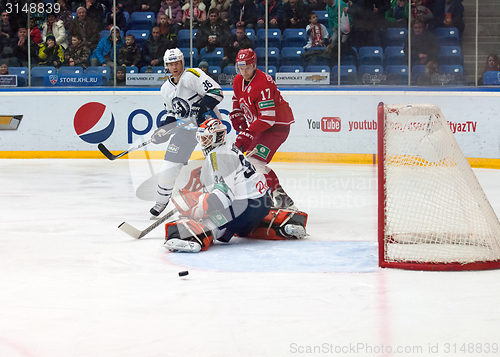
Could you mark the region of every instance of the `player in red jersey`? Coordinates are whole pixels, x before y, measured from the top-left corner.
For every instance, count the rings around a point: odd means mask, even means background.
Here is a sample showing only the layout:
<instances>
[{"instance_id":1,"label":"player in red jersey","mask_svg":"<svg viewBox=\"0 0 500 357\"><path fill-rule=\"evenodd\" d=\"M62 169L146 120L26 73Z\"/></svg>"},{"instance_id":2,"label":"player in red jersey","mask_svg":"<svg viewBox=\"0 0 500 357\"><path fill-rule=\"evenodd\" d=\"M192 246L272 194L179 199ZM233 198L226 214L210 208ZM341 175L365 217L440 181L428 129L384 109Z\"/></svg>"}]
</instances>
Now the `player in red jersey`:
<instances>
[{"instance_id":1,"label":"player in red jersey","mask_svg":"<svg viewBox=\"0 0 500 357\"><path fill-rule=\"evenodd\" d=\"M276 207L283 208L295 208L293 201L284 191L275 172L267 165L272 159L275 153L288 136L290 131L290 126L294 121L293 113L288 103L283 98L272 77L257 68L257 57L253 49L241 49L238 53L236 59L237 74L233 82L233 110L230 115L231 122L235 130L240 132L235 141L236 146L244 152L254 152L248 159L253 164L257 171L264 174L271 191Z\"/></svg>"}]
</instances>

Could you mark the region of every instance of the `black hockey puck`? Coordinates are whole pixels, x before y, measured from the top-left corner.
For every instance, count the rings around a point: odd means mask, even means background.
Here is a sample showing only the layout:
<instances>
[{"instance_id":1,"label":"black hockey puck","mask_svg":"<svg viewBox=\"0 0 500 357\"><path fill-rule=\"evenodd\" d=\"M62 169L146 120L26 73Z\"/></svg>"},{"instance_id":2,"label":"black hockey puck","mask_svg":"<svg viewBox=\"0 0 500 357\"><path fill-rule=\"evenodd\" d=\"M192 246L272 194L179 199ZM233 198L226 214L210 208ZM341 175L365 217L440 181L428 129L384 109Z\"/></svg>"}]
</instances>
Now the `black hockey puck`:
<instances>
[{"instance_id":1,"label":"black hockey puck","mask_svg":"<svg viewBox=\"0 0 500 357\"><path fill-rule=\"evenodd\" d=\"M182 276L186 276L190 273L187 271L181 271L177 274L182 277Z\"/></svg>"}]
</instances>

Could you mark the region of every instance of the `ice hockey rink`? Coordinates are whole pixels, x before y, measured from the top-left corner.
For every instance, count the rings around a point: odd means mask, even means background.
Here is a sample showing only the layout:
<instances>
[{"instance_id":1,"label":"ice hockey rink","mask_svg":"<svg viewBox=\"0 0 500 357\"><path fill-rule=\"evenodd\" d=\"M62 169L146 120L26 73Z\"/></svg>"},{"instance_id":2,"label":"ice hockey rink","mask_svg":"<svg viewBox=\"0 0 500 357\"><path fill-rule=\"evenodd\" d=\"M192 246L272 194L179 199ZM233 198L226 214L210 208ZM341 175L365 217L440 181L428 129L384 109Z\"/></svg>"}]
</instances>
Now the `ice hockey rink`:
<instances>
[{"instance_id":1,"label":"ice hockey rink","mask_svg":"<svg viewBox=\"0 0 500 357\"><path fill-rule=\"evenodd\" d=\"M62 159L0 160L0 357L166 357L383 356L487 356L500 354L500 271L448 272L422 272L378 268L376 234L377 212L376 166L296 163L272 163L283 184L298 206L309 214L307 239L299 241L262 241L237 238L226 244L218 244L199 254L172 253L163 248L164 230L162 225L140 240L132 239L116 227L124 221L142 230L151 224L149 216L156 167L162 162L143 160L66 160ZM500 214L500 170L474 169L495 211ZM180 182L188 180L189 170L201 164L194 161L181 174ZM190 275L179 277L178 272L186 270Z\"/></svg>"}]
</instances>

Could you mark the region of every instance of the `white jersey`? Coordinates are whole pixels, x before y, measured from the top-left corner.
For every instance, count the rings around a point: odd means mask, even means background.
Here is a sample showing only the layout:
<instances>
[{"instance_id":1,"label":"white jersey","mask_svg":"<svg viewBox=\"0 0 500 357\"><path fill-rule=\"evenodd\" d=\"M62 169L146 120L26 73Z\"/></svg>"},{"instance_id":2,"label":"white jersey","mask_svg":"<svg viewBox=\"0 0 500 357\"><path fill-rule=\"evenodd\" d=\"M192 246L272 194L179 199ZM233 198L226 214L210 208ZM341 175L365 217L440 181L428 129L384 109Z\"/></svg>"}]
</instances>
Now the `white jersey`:
<instances>
[{"instance_id":1,"label":"white jersey","mask_svg":"<svg viewBox=\"0 0 500 357\"><path fill-rule=\"evenodd\" d=\"M265 176L261 173L256 172L255 168L250 163L239 149L231 142L227 142L217 147L206 155L201 172L200 179L205 192L216 194L226 209L235 200L255 199L264 196L268 189Z\"/></svg>"},{"instance_id":2,"label":"white jersey","mask_svg":"<svg viewBox=\"0 0 500 357\"><path fill-rule=\"evenodd\" d=\"M188 68L182 73L177 84L174 83L171 76L161 87L161 94L164 100L167 116L173 116L177 120L179 125L184 123L190 119L190 114L191 108L194 103L199 103L204 96L211 96L220 102L223 98L222 90L219 84L199 68ZM197 128L196 124L192 124L183 128L193 130ZM218 118L221 119L221 116L216 106L213 110Z\"/></svg>"}]
</instances>

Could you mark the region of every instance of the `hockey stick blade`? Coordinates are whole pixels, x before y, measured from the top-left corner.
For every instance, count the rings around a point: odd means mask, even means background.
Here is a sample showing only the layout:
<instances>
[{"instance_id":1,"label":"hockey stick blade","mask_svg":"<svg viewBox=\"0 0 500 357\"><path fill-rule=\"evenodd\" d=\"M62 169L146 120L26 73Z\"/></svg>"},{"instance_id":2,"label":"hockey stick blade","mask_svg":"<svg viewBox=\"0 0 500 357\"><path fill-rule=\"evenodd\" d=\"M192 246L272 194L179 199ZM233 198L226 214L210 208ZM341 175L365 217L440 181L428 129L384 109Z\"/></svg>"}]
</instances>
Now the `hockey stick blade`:
<instances>
[{"instance_id":1,"label":"hockey stick blade","mask_svg":"<svg viewBox=\"0 0 500 357\"><path fill-rule=\"evenodd\" d=\"M129 153L130 152L137 150L151 143L151 139L139 145L121 153L117 155L113 155L101 142L98 146L98 149L110 160L115 160Z\"/></svg>"},{"instance_id":2,"label":"hockey stick blade","mask_svg":"<svg viewBox=\"0 0 500 357\"><path fill-rule=\"evenodd\" d=\"M157 220L151 225L145 229L146 230L141 231L124 222L119 225L118 228L130 236L137 239L140 239L156 228L168 219L172 217L176 212L177 214L177 209L174 209L169 212Z\"/></svg>"},{"instance_id":3,"label":"hockey stick blade","mask_svg":"<svg viewBox=\"0 0 500 357\"><path fill-rule=\"evenodd\" d=\"M98 143L98 148L104 156L106 156L109 160L113 160L116 159L115 155L112 154L104 145L105 144L100 143L99 145Z\"/></svg>"},{"instance_id":4,"label":"hockey stick blade","mask_svg":"<svg viewBox=\"0 0 500 357\"><path fill-rule=\"evenodd\" d=\"M98 148L104 156L110 160L115 160L133 151L135 151L145 146L150 144L152 141L151 139L149 140L129 149L129 150L123 152L116 155L114 155L105 147L103 143L98 144ZM170 134L177 130L190 124L191 124L191 122L187 122L173 128L168 131L165 135Z\"/></svg>"}]
</instances>

